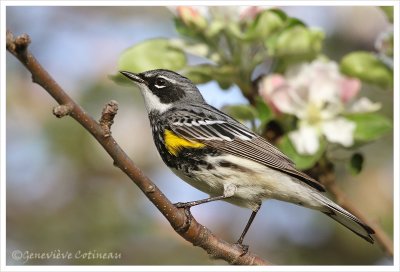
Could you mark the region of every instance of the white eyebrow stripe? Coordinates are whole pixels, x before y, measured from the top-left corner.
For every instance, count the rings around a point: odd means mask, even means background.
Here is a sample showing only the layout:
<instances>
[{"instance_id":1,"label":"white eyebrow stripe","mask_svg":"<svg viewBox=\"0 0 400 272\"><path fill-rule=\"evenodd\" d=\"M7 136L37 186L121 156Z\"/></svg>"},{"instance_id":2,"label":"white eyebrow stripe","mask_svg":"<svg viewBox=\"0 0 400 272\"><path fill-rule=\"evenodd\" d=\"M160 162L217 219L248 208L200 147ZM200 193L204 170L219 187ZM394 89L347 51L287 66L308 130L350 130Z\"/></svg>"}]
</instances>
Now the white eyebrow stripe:
<instances>
[{"instance_id":1,"label":"white eyebrow stripe","mask_svg":"<svg viewBox=\"0 0 400 272\"><path fill-rule=\"evenodd\" d=\"M147 73L146 76L146 78L149 78L154 76L154 74L152 73Z\"/></svg>"},{"instance_id":2,"label":"white eyebrow stripe","mask_svg":"<svg viewBox=\"0 0 400 272\"><path fill-rule=\"evenodd\" d=\"M173 84L174 84L178 83L174 80L170 78L163 76L158 76L158 77L163 79Z\"/></svg>"}]
</instances>

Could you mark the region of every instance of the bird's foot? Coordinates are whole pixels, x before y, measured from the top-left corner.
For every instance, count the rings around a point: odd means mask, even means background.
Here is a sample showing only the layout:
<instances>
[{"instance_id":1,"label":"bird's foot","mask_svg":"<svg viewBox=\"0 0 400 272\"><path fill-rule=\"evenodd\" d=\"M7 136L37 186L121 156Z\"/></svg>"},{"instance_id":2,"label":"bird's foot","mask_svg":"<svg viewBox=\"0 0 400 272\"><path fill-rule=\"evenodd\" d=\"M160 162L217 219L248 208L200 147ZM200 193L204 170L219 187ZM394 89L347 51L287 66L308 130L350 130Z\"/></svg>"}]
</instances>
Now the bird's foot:
<instances>
[{"instance_id":1,"label":"bird's foot","mask_svg":"<svg viewBox=\"0 0 400 272\"><path fill-rule=\"evenodd\" d=\"M180 233L184 233L189 229L193 217L190 210L191 206L192 205L186 205L189 203L185 203L177 202L179 203L175 203L174 206L180 209L184 209L185 217L185 221L183 225L176 229L177 232Z\"/></svg>"},{"instance_id":2,"label":"bird's foot","mask_svg":"<svg viewBox=\"0 0 400 272\"><path fill-rule=\"evenodd\" d=\"M239 241L235 243L235 247L236 246L242 251L240 255L240 257L241 257L248 253L249 247L248 245L244 245L240 242Z\"/></svg>"},{"instance_id":3,"label":"bird's foot","mask_svg":"<svg viewBox=\"0 0 400 272\"><path fill-rule=\"evenodd\" d=\"M192 202L179 202L174 204L173 205L177 208L184 208L186 209L184 210L189 209L193 206Z\"/></svg>"}]
</instances>

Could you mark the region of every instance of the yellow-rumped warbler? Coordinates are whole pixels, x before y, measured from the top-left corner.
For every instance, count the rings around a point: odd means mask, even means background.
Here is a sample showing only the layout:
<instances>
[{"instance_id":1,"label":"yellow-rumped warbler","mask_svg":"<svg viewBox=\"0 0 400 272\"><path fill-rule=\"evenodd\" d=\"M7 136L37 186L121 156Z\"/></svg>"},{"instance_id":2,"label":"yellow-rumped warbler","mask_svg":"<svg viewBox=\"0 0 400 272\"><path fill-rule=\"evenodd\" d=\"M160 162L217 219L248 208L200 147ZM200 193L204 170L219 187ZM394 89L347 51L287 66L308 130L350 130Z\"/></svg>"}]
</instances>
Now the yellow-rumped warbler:
<instances>
[{"instance_id":1,"label":"yellow-rumped warbler","mask_svg":"<svg viewBox=\"0 0 400 272\"><path fill-rule=\"evenodd\" d=\"M253 211L249 220L237 243L242 246L243 240L264 199L277 199L320 211L332 218L369 242L373 244L373 229L353 215L321 194L324 190L323 186L312 178L296 169L293 162L265 139L254 133L234 119L206 103L196 86L187 78L173 71L158 69L137 74L125 71L120 72L138 85L144 98L150 121L155 144L164 162L179 177L194 187L210 195L207 199L183 203L176 203L177 207L189 207L217 200L224 200L233 204L249 208Z\"/></svg>"}]
</instances>

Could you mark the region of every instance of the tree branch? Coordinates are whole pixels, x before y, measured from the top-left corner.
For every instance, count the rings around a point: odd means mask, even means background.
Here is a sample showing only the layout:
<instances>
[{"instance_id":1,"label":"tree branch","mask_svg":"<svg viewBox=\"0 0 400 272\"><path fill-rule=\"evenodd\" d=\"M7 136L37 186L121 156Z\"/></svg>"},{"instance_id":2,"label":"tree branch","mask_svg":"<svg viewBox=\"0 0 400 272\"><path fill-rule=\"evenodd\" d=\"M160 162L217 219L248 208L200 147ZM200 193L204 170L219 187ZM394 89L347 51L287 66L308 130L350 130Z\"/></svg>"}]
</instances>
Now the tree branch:
<instances>
[{"instance_id":1,"label":"tree branch","mask_svg":"<svg viewBox=\"0 0 400 272\"><path fill-rule=\"evenodd\" d=\"M234 244L229 243L214 235L207 228L200 224L184 209L177 209L149 178L145 176L141 170L137 167L116 142L110 132L110 128L117 110L117 104L111 101L103 111L100 123L97 122L90 116L72 99L67 94L49 74L28 50L30 39L28 35L24 34L15 38L11 32L7 30L6 39L6 44L7 50L13 55L31 72L33 81L43 87L60 105L53 108L53 113L58 117L69 115L82 125L101 145L114 160L114 164L122 170L144 193L149 200L153 203L169 222L175 231L185 239L194 245L202 248L213 258L222 259L231 264L250 265L269 265L267 261L250 252L247 253L242 256L242 249Z\"/></svg>"}]
</instances>

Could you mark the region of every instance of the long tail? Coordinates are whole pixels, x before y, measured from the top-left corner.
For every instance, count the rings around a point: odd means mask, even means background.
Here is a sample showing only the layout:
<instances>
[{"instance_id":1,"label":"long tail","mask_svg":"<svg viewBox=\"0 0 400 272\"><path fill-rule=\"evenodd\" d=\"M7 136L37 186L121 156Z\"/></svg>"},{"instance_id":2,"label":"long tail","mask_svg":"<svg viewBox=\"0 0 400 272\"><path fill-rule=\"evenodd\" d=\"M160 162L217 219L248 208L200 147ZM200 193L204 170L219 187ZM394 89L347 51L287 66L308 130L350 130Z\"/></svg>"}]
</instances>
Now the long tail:
<instances>
[{"instance_id":1,"label":"long tail","mask_svg":"<svg viewBox=\"0 0 400 272\"><path fill-rule=\"evenodd\" d=\"M326 205L327 211L322 211L322 212L341 224L359 236L363 238L370 243L374 243L374 239L370 235L375 233L374 230L352 214L328 199L324 197L323 201Z\"/></svg>"}]
</instances>

